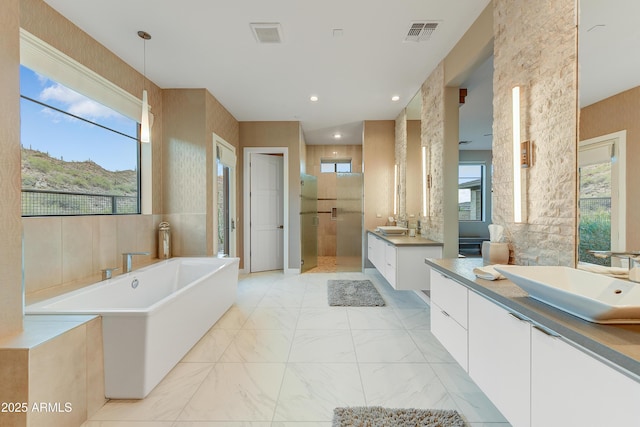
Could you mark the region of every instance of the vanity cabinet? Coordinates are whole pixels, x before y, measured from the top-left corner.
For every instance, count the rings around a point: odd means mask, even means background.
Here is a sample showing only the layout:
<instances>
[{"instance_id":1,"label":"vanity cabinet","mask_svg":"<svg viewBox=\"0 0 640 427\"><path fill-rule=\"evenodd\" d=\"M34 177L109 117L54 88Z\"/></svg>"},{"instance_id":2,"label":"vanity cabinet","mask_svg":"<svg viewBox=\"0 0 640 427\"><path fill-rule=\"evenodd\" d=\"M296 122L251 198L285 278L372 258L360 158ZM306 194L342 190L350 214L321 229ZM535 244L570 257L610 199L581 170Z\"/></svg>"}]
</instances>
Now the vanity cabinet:
<instances>
[{"instance_id":1,"label":"vanity cabinet","mask_svg":"<svg viewBox=\"0 0 640 427\"><path fill-rule=\"evenodd\" d=\"M608 364L544 327L481 295L435 270L431 271L431 331L514 427L583 426L640 426L640 383L615 369Z\"/></svg>"},{"instance_id":2,"label":"vanity cabinet","mask_svg":"<svg viewBox=\"0 0 640 427\"><path fill-rule=\"evenodd\" d=\"M514 313L495 304L474 292L469 292L468 336L469 342L469 375L514 427L530 426L530 398L531 380L530 375L531 353L531 324Z\"/></svg>"},{"instance_id":3,"label":"vanity cabinet","mask_svg":"<svg viewBox=\"0 0 640 427\"><path fill-rule=\"evenodd\" d=\"M431 315L431 331L464 370L468 372L468 296L469 292L467 288L460 284L436 271L431 270Z\"/></svg>"},{"instance_id":4,"label":"vanity cabinet","mask_svg":"<svg viewBox=\"0 0 640 427\"><path fill-rule=\"evenodd\" d=\"M424 262L425 258L440 258L442 254L442 246L421 245L419 238L397 237L392 241L386 240L370 232L367 235L367 257L380 273L395 290L429 290L429 273L430 269ZM403 243L407 241L411 243Z\"/></svg>"},{"instance_id":5,"label":"vanity cabinet","mask_svg":"<svg viewBox=\"0 0 640 427\"><path fill-rule=\"evenodd\" d=\"M567 426L640 426L640 384L591 356L565 342L562 338L548 335L533 327L531 335L531 427L542 427L554 425Z\"/></svg>"}]
</instances>

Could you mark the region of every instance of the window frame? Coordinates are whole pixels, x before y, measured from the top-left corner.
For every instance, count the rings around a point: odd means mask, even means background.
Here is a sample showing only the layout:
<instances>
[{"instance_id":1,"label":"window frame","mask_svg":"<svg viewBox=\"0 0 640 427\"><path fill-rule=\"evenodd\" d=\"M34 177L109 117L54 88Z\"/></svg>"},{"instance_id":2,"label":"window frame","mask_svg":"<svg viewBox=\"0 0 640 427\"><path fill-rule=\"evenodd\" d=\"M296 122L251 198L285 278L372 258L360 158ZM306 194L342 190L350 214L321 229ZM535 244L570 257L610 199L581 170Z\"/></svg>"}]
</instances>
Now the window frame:
<instances>
[{"instance_id":1,"label":"window frame","mask_svg":"<svg viewBox=\"0 0 640 427\"><path fill-rule=\"evenodd\" d=\"M333 158L321 158L320 169L320 173L352 173L353 168L352 167L352 158L343 158L339 159ZM349 165L349 172L342 171L338 171L338 164L342 165L347 164ZM332 170L328 171L323 170L323 165L333 165Z\"/></svg>"},{"instance_id":2,"label":"window frame","mask_svg":"<svg viewBox=\"0 0 640 427\"><path fill-rule=\"evenodd\" d=\"M480 198L481 196L480 205L480 218L476 219L460 219L460 210L458 210L458 222L480 223L485 222L486 214L486 203L487 181L487 167L486 162L480 161L475 161L471 160L469 161L458 161L458 180L459 182L460 176L460 166L480 166ZM458 195L458 206L460 206L460 201ZM458 190L460 190L460 183L458 182Z\"/></svg>"},{"instance_id":3,"label":"window frame","mask_svg":"<svg viewBox=\"0 0 640 427\"><path fill-rule=\"evenodd\" d=\"M137 123L137 160L138 214L152 214L152 155L151 142L142 144L140 140L140 113L143 101L47 43L21 28L20 33L20 64L53 80L103 105L108 107L133 120ZM153 125L153 115L149 106L150 121ZM70 215L47 215L51 216L72 216ZM105 215L103 214L88 214L92 215Z\"/></svg>"}]
</instances>

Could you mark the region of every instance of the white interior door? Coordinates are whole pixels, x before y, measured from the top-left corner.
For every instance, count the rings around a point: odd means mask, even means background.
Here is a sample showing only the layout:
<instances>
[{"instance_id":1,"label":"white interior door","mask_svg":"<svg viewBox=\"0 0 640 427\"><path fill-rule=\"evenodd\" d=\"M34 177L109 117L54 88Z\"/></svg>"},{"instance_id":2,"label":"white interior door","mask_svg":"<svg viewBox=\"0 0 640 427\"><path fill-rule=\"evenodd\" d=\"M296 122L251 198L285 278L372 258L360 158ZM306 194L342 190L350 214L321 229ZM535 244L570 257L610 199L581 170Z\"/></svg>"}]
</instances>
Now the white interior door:
<instances>
[{"instance_id":1,"label":"white interior door","mask_svg":"<svg viewBox=\"0 0 640 427\"><path fill-rule=\"evenodd\" d=\"M283 157L278 155L269 155L252 153L250 167L250 185L251 221L250 225L251 241L251 262L250 271L254 272L283 269L284 265L283 258L283 228L284 223L283 200Z\"/></svg>"}]
</instances>

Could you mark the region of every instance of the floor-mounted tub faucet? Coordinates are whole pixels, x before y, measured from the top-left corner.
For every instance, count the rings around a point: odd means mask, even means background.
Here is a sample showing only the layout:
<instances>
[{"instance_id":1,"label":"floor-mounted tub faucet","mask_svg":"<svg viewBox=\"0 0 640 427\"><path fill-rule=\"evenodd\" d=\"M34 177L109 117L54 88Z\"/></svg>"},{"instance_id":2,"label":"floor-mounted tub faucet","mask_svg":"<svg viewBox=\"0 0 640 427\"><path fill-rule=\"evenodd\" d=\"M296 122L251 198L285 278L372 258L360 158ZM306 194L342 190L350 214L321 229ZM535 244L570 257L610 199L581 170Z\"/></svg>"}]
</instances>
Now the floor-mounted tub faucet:
<instances>
[{"instance_id":1,"label":"floor-mounted tub faucet","mask_svg":"<svg viewBox=\"0 0 640 427\"><path fill-rule=\"evenodd\" d=\"M126 253L123 253L123 273L127 273L132 271L132 257L135 255L148 255L151 253L147 252L130 252Z\"/></svg>"}]
</instances>

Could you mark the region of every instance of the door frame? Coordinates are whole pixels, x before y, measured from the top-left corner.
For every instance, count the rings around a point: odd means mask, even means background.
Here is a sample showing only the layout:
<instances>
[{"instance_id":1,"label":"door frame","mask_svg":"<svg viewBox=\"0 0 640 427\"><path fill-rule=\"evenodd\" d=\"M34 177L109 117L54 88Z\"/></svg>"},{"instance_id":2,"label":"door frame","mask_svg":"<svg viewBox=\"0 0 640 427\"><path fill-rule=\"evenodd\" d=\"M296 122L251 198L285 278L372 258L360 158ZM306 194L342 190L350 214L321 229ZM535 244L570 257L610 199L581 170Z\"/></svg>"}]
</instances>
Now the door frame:
<instances>
[{"instance_id":1,"label":"door frame","mask_svg":"<svg viewBox=\"0 0 640 427\"><path fill-rule=\"evenodd\" d=\"M236 176L238 164L236 147L229 143L214 132L212 134L214 159L213 174L213 202L214 200L213 223L214 234L213 237L213 256L218 256L218 240L217 236L218 230L217 201L218 190L217 177L217 146L220 145L232 151L236 158L236 162L230 175L229 216L235 223L235 229L233 233L230 233L230 238L229 245L230 257L237 257L237 231L238 227L237 214L237 181Z\"/></svg>"},{"instance_id":2,"label":"door frame","mask_svg":"<svg viewBox=\"0 0 640 427\"><path fill-rule=\"evenodd\" d=\"M251 249L250 226L251 210L250 195L250 183L251 173L250 164L251 154L283 154L283 259L283 270L286 274L289 268L289 176L288 147L243 147L243 224L244 264L243 273L251 273L251 257L250 253Z\"/></svg>"},{"instance_id":3,"label":"door frame","mask_svg":"<svg viewBox=\"0 0 640 427\"><path fill-rule=\"evenodd\" d=\"M581 148L594 144L610 140L616 140L616 151L615 156L618 160L612 163L612 173L617 179L617 194L612 194L612 207L617 205L617 213L612 210L611 221L611 251L626 251L626 164L627 160L626 155L626 137L627 131L625 129L620 131L615 132L580 141L578 147L577 158ZM578 219L576 227L579 227L580 223ZM579 190L577 196L580 197Z\"/></svg>"}]
</instances>

